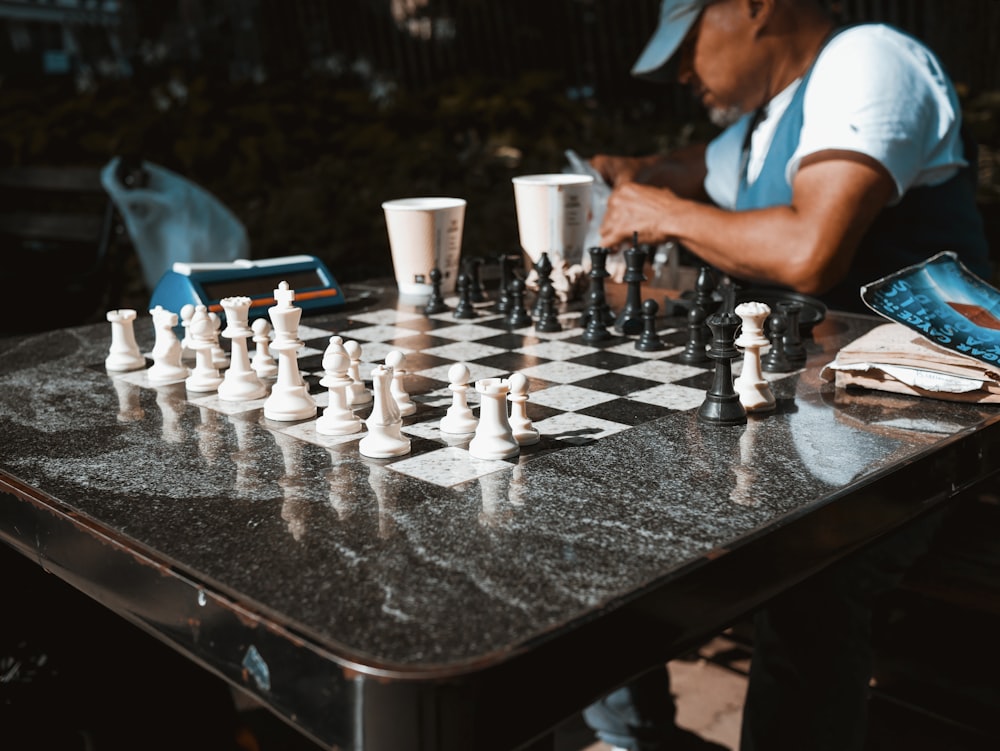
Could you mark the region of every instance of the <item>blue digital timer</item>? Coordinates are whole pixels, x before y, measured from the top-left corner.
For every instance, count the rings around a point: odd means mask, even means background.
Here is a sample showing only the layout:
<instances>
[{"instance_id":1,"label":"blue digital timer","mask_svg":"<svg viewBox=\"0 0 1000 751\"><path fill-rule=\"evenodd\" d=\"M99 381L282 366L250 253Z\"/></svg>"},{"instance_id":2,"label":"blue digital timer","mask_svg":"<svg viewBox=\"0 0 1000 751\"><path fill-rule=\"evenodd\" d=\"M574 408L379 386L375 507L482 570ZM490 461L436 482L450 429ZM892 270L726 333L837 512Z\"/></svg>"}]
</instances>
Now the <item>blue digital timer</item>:
<instances>
[{"instance_id":1,"label":"blue digital timer","mask_svg":"<svg viewBox=\"0 0 1000 751\"><path fill-rule=\"evenodd\" d=\"M242 259L223 263L191 263L177 262L159 281L150 299L150 310L158 305L179 315L183 305L205 305L209 311L224 315L221 300L228 297L243 296L251 298L250 320L268 315L266 310L275 304L273 293L281 281L286 281L295 294L295 305L307 313L334 309L345 304L344 294L332 274L318 258L306 254L271 259L251 260Z\"/></svg>"}]
</instances>

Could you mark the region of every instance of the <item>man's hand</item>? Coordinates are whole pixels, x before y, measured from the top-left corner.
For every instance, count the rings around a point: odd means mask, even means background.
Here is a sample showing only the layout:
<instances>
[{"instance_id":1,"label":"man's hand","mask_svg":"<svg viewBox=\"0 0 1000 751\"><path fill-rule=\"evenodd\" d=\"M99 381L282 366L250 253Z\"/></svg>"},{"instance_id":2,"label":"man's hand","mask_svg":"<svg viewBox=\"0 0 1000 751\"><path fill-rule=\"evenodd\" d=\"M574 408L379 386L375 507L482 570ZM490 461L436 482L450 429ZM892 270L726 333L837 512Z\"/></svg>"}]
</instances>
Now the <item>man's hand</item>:
<instances>
[{"instance_id":1,"label":"man's hand","mask_svg":"<svg viewBox=\"0 0 1000 751\"><path fill-rule=\"evenodd\" d=\"M638 242L646 244L660 244L673 239L663 226L663 218L669 214L672 205L679 200L675 194L667 188L658 188L633 182L626 182L614 188L610 195L600 231L602 247L617 248L620 244L632 242L634 233L638 233Z\"/></svg>"}]
</instances>

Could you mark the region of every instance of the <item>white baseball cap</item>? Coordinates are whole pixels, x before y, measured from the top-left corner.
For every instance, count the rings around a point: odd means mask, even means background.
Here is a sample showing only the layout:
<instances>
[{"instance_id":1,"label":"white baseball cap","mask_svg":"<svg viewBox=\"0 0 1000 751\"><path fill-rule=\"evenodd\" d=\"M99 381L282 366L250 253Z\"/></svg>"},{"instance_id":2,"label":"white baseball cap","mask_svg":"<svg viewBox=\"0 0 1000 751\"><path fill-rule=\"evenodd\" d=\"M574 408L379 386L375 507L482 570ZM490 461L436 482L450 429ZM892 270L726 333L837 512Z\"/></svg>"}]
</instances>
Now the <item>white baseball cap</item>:
<instances>
[{"instance_id":1,"label":"white baseball cap","mask_svg":"<svg viewBox=\"0 0 1000 751\"><path fill-rule=\"evenodd\" d=\"M631 73L636 76L644 76L657 73L675 53L703 9L711 0L662 0L659 22L655 32L633 67Z\"/></svg>"}]
</instances>

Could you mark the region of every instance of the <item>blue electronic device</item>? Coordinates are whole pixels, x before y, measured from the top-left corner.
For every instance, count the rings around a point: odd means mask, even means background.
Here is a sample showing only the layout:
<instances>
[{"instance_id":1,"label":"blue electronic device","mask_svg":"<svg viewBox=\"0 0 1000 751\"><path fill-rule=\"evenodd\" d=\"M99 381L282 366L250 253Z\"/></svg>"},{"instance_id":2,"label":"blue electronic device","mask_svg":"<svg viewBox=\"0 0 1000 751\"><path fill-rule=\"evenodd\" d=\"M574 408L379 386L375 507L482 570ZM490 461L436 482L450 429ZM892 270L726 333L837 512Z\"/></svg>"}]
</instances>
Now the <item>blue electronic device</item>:
<instances>
[{"instance_id":1,"label":"blue electronic device","mask_svg":"<svg viewBox=\"0 0 1000 751\"><path fill-rule=\"evenodd\" d=\"M243 296L251 298L249 319L267 316L267 309L275 304L273 292L283 280L295 293L295 305L307 313L333 309L345 304L344 294L332 274L318 258L306 254L271 259L243 260L221 263L174 263L171 271L166 272L157 284L150 301L150 309L158 305L179 315L183 305L205 305L209 311L225 316L220 300L228 297Z\"/></svg>"}]
</instances>

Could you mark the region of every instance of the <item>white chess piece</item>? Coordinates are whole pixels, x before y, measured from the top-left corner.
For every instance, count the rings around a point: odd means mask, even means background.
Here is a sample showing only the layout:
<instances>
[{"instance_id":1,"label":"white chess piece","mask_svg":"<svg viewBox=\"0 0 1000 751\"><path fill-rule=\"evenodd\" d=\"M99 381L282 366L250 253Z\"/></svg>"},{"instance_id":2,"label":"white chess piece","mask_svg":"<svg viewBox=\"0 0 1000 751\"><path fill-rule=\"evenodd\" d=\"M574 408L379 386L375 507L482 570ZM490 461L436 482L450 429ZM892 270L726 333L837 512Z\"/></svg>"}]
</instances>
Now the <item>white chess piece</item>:
<instances>
[{"instance_id":1,"label":"white chess piece","mask_svg":"<svg viewBox=\"0 0 1000 751\"><path fill-rule=\"evenodd\" d=\"M350 361L339 336L332 337L323 357L322 364L325 374L320 384L328 388L329 394L329 404L322 414L317 420L315 426L317 433L330 436L348 435L358 432L362 429L363 423L359 417L352 412L348 400L348 389L352 381L348 373Z\"/></svg>"},{"instance_id":2,"label":"white chess piece","mask_svg":"<svg viewBox=\"0 0 1000 751\"><path fill-rule=\"evenodd\" d=\"M411 446L410 440L401 433L402 419L395 401L390 392L392 369L378 364L372 371L374 393L374 403L371 415L366 419L367 434L359 443L359 450L362 455L373 458L386 458L399 456L409 453Z\"/></svg>"},{"instance_id":3,"label":"white chess piece","mask_svg":"<svg viewBox=\"0 0 1000 751\"><path fill-rule=\"evenodd\" d=\"M442 433L460 435L474 433L479 421L474 415L467 402L468 383L470 375L469 369L464 363L454 363L448 371L449 387L452 392L452 402L446 414L440 421L439 428Z\"/></svg>"},{"instance_id":4,"label":"white chess piece","mask_svg":"<svg viewBox=\"0 0 1000 751\"><path fill-rule=\"evenodd\" d=\"M146 373L151 384L160 385L183 381L189 374L188 368L182 364L182 346L174 331L179 319L176 314L157 305L150 312L156 337L152 352L153 364Z\"/></svg>"},{"instance_id":5,"label":"white chess piece","mask_svg":"<svg viewBox=\"0 0 1000 751\"><path fill-rule=\"evenodd\" d=\"M276 361L270 353L270 338L271 326L266 318L258 318L253 323L251 327L253 331L253 339L255 346L255 353L251 364L254 370L260 378L269 379L275 378L278 370Z\"/></svg>"},{"instance_id":6,"label":"white chess piece","mask_svg":"<svg viewBox=\"0 0 1000 751\"><path fill-rule=\"evenodd\" d=\"M123 372L141 369L145 367L145 360L136 342L134 331L134 322L137 315L134 309L119 309L106 312L106 317L112 326L111 341L109 352L105 360L105 365L108 370L116 372Z\"/></svg>"},{"instance_id":7,"label":"white chess piece","mask_svg":"<svg viewBox=\"0 0 1000 751\"><path fill-rule=\"evenodd\" d=\"M231 365L224 375L223 381L218 388L219 398L225 401L249 401L265 397L268 391L250 364L247 341L253 334L248 323L248 318L251 298L244 296L223 298L220 302L226 314L227 326L221 335L231 340Z\"/></svg>"},{"instance_id":8,"label":"white chess piece","mask_svg":"<svg viewBox=\"0 0 1000 751\"><path fill-rule=\"evenodd\" d=\"M179 313L180 321L183 331L183 338L181 339L182 353L182 358L190 358L194 356L194 351L191 345L191 340L188 333L190 321L194 314L195 308L194 304L189 303L182 306Z\"/></svg>"},{"instance_id":9,"label":"white chess piece","mask_svg":"<svg viewBox=\"0 0 1000 751\"><path fill-rule=\"evenodd\" d=\"M277 379L264 405L264 416L268 419L279 421L294 421L312 418L317 413L317 406L302 378L298 366L297 353L302 343L297 337L298 325L303 310L293 305L294 293L285 280L274 291L275 304L268 311L275 333L275 339L271 346L278 352L278 368Z\"/></svg>"},{"instance_id":10,"label":"white chess piece","mask_svg":"<svg viewBox=\"0 0 1000 751\"><path fill-rule=\"evenodd\" d=\"M185 382L187 390L198 393L211 392L216 390L223 380L213 361L212 352L216 339L214 326L204 305L198 305L190 320L188 327L189 346L194 350L197 362Z\"/></svg>"},{"instance_id":11,"label":"white chess piece","mask_svg":"<svg viewBox=\"0 0 1000 751\"><path fill-rule=\"evenodd\" d=\"M373 394L368 390L360 376L360 367L362 355L361 345L357 341L349 340L343 343L350 360L349 374L352 380L352 385L349 390L350 403L352 407L365 405L372 402Z\"/></svg>"},{"instance_id":12,"label":"white chess piece","mask_svg":"<svg viewBox=\"0 0 1000 751\"><path fill-rule=\"evenodd\" d=\"M527 415L526 408L528 387L527 378L521 373L515 373L508 379L509 389L509 399L511 403L510 423L514 438L520 446L536 444L540 439L539 431L533 427L532 422Z\"/></svg>"},{"instance_id":13,"label":"white chess piece","mask_svg":"<svg viewBox=\"0 0 1000 751\"><path fill-rule=\"evenodd\" d=\"M391 383L391 392L402 416L408 416L416 413L416 405L413 401L403 385L403 380L407 371L402 367L405 363L405 354L398 350L393 350L388 353L385 359L385 364L393 369L393 379Z\"/></svg>"},{"instance_id":14,"label":"white chess piece","mask_svg":"<svg viewBox=\"0 0 1000 751\"><path fill-rule=\"evenodd\" d=\"M474 436L469 445L469 454L475 458L487 460L500 460L514 457L519 453L520 447L512 432L507 410L507 396L509 392L509 385L507 381L497 378L487 378L476 382L475 387L480 396L480 418Z\"/></svg>"},{"instance_id":15,"label":"white chess piece","mask_svg":"<svg viewBox=\"0 0 1000 751\"><path fill-rule=\"evenodd\" d=\"M229 366L229 360L224 349L220 345L219 338L222 327L222 323L220 317L214 312L209 312L209 318L212 323L214 335L212 353L213 364L221 370Z\"/></svg>"},{"instance_id":16,"label":"white chess piece","mask_svg":"<svg viewBox=\"0 0 1000 751\"><path fill-rule=\"evenodd\" d=\"M740 375L734 381L733 386L739 397L741 403L747 412L765 412L775 408L776 402L769 384L762 375L760 349L769 343L763 332L764 321L771 312L768 305L758 302L746 302L736 306L735 312L742 322L740 336L734 341L735 345L744 349L743 363Z\"/></svg>"}]
</instances>

